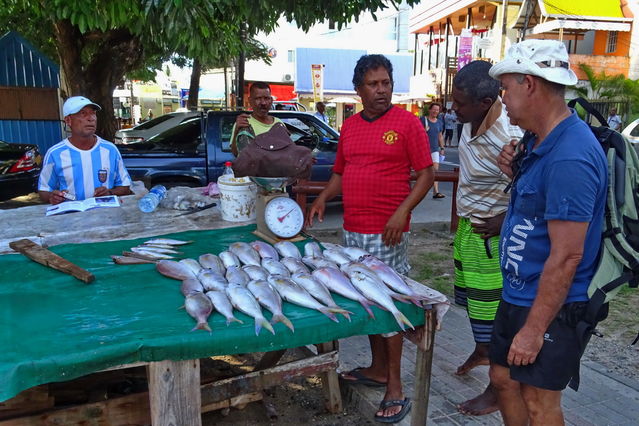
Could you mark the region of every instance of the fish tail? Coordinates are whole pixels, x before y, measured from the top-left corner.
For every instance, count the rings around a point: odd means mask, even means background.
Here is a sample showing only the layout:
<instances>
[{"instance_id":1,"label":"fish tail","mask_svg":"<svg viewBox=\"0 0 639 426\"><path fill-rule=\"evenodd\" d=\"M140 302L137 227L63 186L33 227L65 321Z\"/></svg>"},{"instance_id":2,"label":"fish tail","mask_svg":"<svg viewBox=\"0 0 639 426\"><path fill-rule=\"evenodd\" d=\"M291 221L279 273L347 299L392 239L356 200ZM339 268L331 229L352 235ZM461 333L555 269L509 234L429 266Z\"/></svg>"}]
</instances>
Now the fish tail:
<instances>
[{"instance_id":1,"label":"fish tail","mask_svg":"<svg viewBox=\"0 0 639 426\"><path fill-rule=\"evenodd\" d=\"M195 327L191 330L191 332L197 330L207 330L211 335L212 331L210 327L207 322L200 322L202 323L197 323Z\"/></svg>"},{"instance_id":2,"label":"fish tail","mask_svg":"<svg viewBox=\"0 0 639 426\"><path fill-rule=\"evenodd\" d=\"M270 323L264 318L262 318L261 321L263 326L268 330L274 335L275 335L275 333L274 329Z\"/></svg>"},{"instance_id":3,"label":"fish tail","mask_svg":"<svg viewBox=\"0 0 639 426\"><path fill-rule=\"evenodd\" d=\"M350 322L351 322L351 319L348 311L343 311L345 312L341 312L342 315Z\"/></svg>"},{"instance_id":4,"label":"fish tail","mask_svg":"<svg viewBox=\"0 0 639 426\"><path fill-rule=\"evenodd\" d=\"M371 309L370 308L371 303L368 301L363 299L361 300L360 301L361 306L362 305L369 315L371 319L375 320L375 317Z\"/></svg>"},{"instance_id":5,"label":"fish tail","mask_svg":"<svg viewBox=\"0 0 639 426\"><path fill-rule=\"evenodd\" d=\"M393 314L397 322L400 326L403 332L405 329L404 324L409 326L410 328L414 330L414 326L412 324L404 314L400 311L397 311L393 313Z\"/></svg>"},{"instance_id":6,"label":"fish tail","mask_svg":"<svg viewBox=\"0 0 639 426\"><path fill-rule=\"evenodd\" d=\"M272 323L276 323L278 322L282 323L288 327L292 332L294 332L294 328L292 323L287 317L282 314L278 314L280 315L274 315L271 320Z\"/></svg>"},{"instance_id":7,"label":"fish tail","mask_svg":"<svg viewBox=\"0 0 639 426\"><path fill-rule=\"evenodd\" d=\"M414 302L413 298L410 296L399 293L390 293L391 297L396 300L405 303L409 303Z\"/></svg>"},{"instance_id":8,"label":"fish tail","mask_svg":"<svg viewBox=\"0 0 639 426\"><path fill-rule=\"evenodd\" d=\"M337 318L333 312L335 310L327 307L323 307L318 310L321 312L331 319L333 321L338 323L339 322Z\"/></svg>"},{"instance_id":9,"label":"fish tail","mask_svg":"<svg viewBox=\"0 0 639 426\"><path fill-rule=\"evenodd\" d=\"M238 323L243 324L243 321L240 320L233 316L227 318L226 323L227 326L230 325L231 322L240 322Z\"/></svg>"}]
</instances>

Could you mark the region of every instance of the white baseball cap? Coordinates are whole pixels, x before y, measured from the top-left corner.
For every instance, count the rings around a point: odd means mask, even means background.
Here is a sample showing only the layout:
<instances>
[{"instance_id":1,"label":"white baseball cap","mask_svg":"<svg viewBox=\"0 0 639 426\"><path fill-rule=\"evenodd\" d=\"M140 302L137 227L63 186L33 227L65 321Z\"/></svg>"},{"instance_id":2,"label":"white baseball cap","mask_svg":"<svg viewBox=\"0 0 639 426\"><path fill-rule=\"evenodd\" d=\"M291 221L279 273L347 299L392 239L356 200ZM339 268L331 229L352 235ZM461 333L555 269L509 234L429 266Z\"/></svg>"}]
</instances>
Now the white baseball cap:
<instances>
[{"instance_id":1,"label":"white baseball cap","mask_svg":"<svg viewBox=\"0 0 639 426\"><path fill-rule=\"evenodd\" d=\"M556 40L545 40L529 39L513 45L508 50L505 58L500 62L492 66L489 71L489 75L497 80L502 74L513 73L534 75L550 82L568 86L575 85L578 81L576 74L570 69L569 58L565 45L561 42Z\"/></svg>"},{"instance_id":2,"label":"white baseball cap","mask_svg":"<svg viewBox=\"0 0 639 426\"><path fill-rule=\"evenodd\" d=\"M97 110L101 110L101 107L87 98L82 96L75 96L69 98L64 102L63 107L63 117L79 112L83 108L88 105L92 106Z\"/></svg>"}]
</instances>

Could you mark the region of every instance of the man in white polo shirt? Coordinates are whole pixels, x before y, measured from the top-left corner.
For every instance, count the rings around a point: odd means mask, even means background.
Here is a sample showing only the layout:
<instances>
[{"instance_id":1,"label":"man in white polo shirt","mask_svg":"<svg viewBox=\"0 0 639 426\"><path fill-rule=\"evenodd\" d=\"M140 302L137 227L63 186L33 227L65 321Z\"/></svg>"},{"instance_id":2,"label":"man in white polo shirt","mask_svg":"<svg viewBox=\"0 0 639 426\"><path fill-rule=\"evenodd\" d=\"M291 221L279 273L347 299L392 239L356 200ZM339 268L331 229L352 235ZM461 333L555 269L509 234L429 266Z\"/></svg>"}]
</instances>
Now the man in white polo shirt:
<instances>
[{"instance_id":1,"label":"man in white polo shirt","mask_svg":"<svg viewBox=\"0 0 639 426\"><path fill-rule=\"evenodd\" d=\"M64 123L70 128L71 135L49 149L45 155L38 185L40 198L46 203L57 204L69 199L83 200L87 198L108 195L129 195L131 180L118 150L115 145L95 135L97 124L96 111L102 109L86 97L75 96L67 99L63 106Z\"/></svg>"}]
</instances>

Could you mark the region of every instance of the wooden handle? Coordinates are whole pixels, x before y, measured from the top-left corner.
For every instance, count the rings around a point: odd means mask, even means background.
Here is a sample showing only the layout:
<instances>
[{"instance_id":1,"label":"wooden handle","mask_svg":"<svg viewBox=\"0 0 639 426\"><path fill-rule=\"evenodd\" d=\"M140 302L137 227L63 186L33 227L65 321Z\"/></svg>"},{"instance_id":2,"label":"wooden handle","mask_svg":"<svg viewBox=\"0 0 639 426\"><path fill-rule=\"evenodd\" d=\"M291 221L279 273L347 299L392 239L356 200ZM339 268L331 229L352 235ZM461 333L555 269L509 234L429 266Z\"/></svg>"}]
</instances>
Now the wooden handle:
<instances>
[{"instance_id":1,"label":"wooden handle","mask_svg":"<svg viewBox=\"0 0 639 426\"><path fill-rule=\"evenodd\" d=\"M95 280L95 276L86 270L81 268L67 260L30 240L26 239L22 239L9 243L9 247L34 261L43 265L70 275L86 283L90 283Z\"/></svg>"}]
</instances>

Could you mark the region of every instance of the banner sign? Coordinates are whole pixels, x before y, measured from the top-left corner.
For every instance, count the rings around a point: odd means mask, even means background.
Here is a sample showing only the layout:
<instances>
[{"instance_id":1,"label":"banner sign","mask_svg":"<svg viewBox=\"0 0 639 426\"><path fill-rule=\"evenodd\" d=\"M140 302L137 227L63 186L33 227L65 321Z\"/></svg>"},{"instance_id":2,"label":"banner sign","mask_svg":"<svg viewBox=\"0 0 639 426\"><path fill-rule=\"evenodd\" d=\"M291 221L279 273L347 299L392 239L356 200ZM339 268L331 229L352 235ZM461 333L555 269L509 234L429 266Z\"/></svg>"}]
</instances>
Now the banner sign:
<instances>
[{"instance_id":1,"label":"banner sign","mask_svg":"<svg viewBox=\"0 0 639 426\"><path fill-rule=\"evenodd\" d=\"M315 102L323 101L323 65L319 64L312 64L311 67L312 74L313 96Z\"/></svg>"},{"instance_id":2,"label":"banner sign","mask_svg":"<svg viewBox=\"0 0 639 426\"><path fill-rule=\"evenodd\" d=\"M472 32L467 29L463 29L461 33L459 45L458 50L458 64L457 69L459 70L470 62L472 61L472 53L473 39Z\"/></svg>"}]
</instances>

